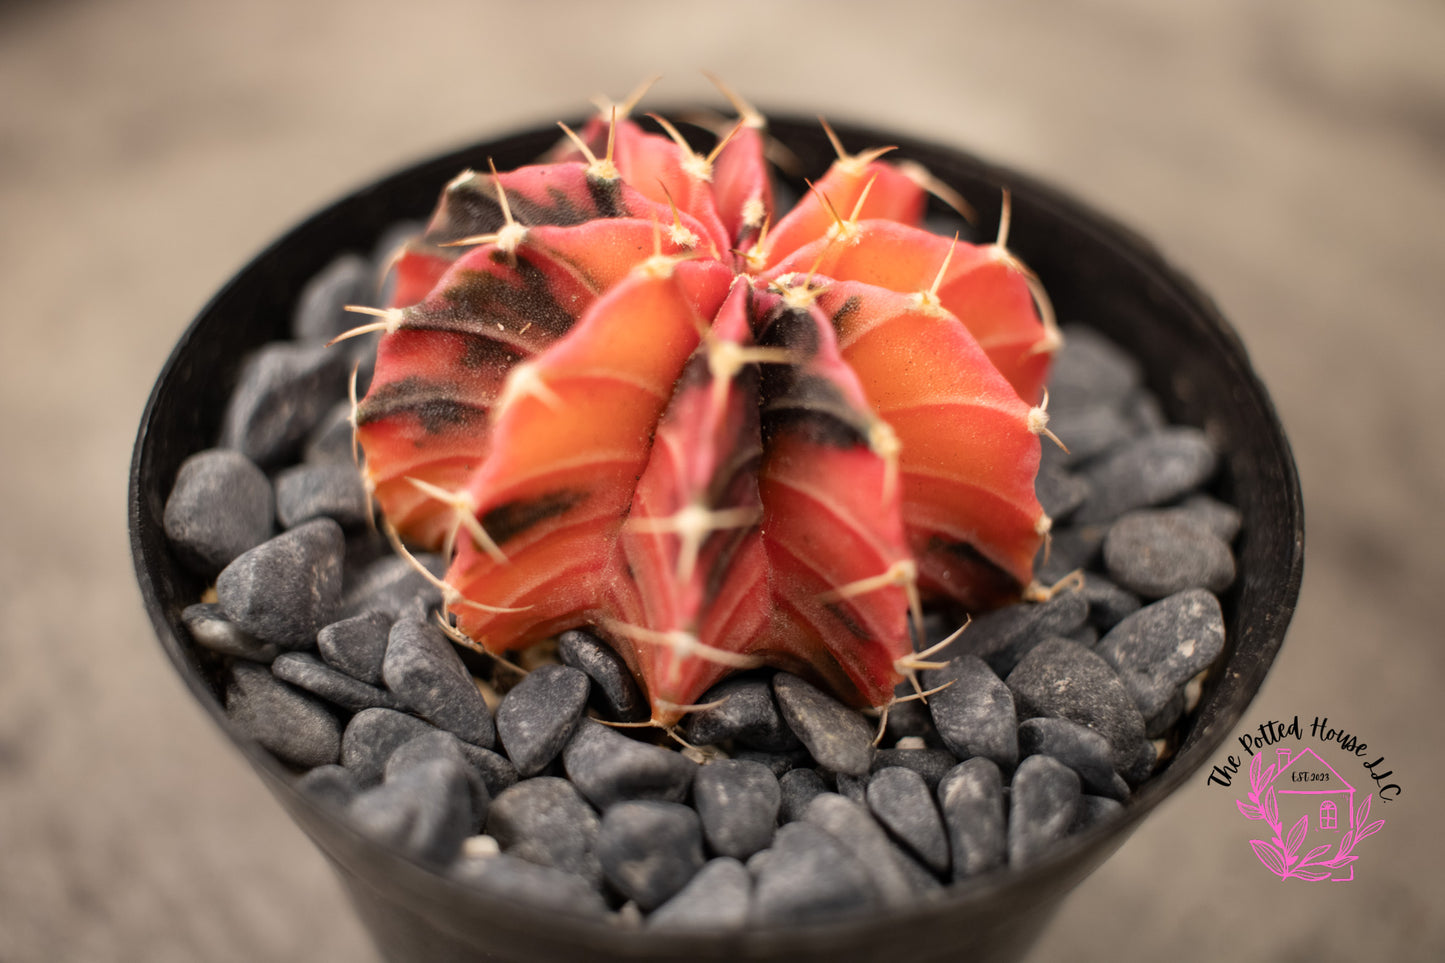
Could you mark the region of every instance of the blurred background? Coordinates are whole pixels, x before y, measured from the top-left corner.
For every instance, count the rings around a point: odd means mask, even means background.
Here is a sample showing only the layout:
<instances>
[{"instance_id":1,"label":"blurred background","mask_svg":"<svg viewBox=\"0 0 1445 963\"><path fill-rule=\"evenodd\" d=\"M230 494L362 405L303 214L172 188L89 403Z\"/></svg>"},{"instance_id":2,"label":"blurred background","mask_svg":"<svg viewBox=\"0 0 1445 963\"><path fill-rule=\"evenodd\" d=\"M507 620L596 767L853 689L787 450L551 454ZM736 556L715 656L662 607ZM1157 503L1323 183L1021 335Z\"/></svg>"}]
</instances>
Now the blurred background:
<instances>
[{"instance_id":1,"label":"blurred background","mask_svg":"<svg viewBox=\"0 0 1445 963\"><path fill-rule=\"evenodd\" d=\"M11 0L0 6L0 289L4 294L0 585L0 961L368 961L376 958L326 866L188 696L156 645L134 584L123 520L127 461L146 395L173 343L208 296L263 245L319 205L402 164L479 138L580 113L597 91L619 97L652 72L665 74L650 103L721 102L698 71L710 68L762 106L874 124L961 146L1054 182L1139 229L1215 296L1249 348L1294 443L1307 501L1307 578L1288 642L1246 721L1323 714L1383 753L1403 790L1348 887L1278 882L1254 862L1229 794L1196 778L1072 896L1029 960L1445 959L1439 813L1445 494L1441 310L1445 295L1445 7L1436 0L1289 0L982 2L450 2Z\"/></svg>"}]
</instances>

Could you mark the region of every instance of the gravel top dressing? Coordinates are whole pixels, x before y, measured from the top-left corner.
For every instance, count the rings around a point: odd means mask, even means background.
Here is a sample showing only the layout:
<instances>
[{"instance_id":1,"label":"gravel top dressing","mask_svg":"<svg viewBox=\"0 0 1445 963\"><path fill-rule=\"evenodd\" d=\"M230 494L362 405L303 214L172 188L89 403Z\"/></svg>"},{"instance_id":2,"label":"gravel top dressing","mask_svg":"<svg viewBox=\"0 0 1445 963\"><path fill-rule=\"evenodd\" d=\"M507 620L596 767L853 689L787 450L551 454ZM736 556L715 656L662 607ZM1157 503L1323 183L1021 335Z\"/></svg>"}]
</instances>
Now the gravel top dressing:
<instances>
[{"instance_id":1,"label":"gravel top dressing","mask_svg":"<svg viewBox=\"0 0 1445 963\"><path fill-rule=\"evenodd\" d=\"M886 714L854 711L794 673L748 670L714 685L671 734L647 725L649 705L620 656L580 627L504 661L456 646L440 624L442 557L421 555L422 575L369 526L368 498L352 462L348 371L359 361L365 386L373 345L322 346L353 323L341 305L374 299L375 264L348 254L315 278L296 307L292 341L268 344L250 359L233 394L218 446L186 461L165 504L164 525L177 556L215 585L183 613L186 628L227 683L224 707L235 726L294 770L297 785L361 831L468 885L554 911L661 929L787 925L918 904L956 880L1040 861L1064 837L1116 816L1174 746L1177 724L1199 699L1199 683L1225 644L1219 594L1232 583L1239 513L1206 493L1218 457L1202 431L1166 424L1131 357L1084 325L1067 325L1050 381L1052 428L1070 449L1046 448L1036 490L1054 530L1036 578L1052 595L985 613L955 636L963 617L947 606L927 607L918 651L940 645L920 681L931 697L893 703Z\"/></svg>"}]
</instances>

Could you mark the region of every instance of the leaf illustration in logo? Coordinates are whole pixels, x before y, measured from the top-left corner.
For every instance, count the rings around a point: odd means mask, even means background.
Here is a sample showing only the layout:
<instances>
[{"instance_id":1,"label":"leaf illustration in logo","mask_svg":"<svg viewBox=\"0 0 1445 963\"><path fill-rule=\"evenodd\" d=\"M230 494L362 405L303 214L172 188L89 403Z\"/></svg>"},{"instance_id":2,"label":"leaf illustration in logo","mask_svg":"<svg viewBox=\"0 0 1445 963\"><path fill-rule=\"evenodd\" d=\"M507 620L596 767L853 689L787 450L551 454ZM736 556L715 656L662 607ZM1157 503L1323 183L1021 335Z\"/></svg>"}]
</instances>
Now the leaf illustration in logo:
<instances>
[{"instance_id":1,"label":"leaf illustration in logo","mask_svg":"<svg viewBox=\"0 0 1445 963\"><path fill-rule=\"evenodd\" d=\"M1274 843L1264 840L1251 840L1250 843L1259 861L1276 875L1282 878L1286 875L1286 868L1283 858Z\"/></svg>"},{"instance_id":2,"label":"leaf illustration in logo","mask_svg":"<svg viewBox=\"0 0 1445 963\"><path fill-rule=\"evenodd\" d=\"M1265 793L1262 802L1264 811L1267 819L1271 826L1279 827L1280 822L1277 795L1274 787L1270 786Z\"/></svg>"},{"instance_id":3,"label":"leaf illustration in logo","mask_svg":"<svg viewBox=\"0 0 1445 963\"><path fill-rule=\"evenodd\" d=\"M1294 871L1291 875L1295 878L1302 879L1308 881L1321 881L1330 878L1331 874L1327 870L1305 869L1300 869Z\"/></svg>"},{"instance_id":4,"label":"leaf illustration in logo","mask_svg":"<svg viewBox=\"0 0 1445 963\"><path fill-rule=\"evenodd\" d=\"M1286 864L1291 863L1305 837L1308 826L1308 816L1303 814L1291 829L1286 839Z\"/></svg>"},{"instance_id":5,"label":"leaf illustration in logo","mask_svg":"<svg viewBox=\"0 0 1445 963\"><path fill-rule=\"evenodd\" d=\"M1264 815L1257 806L1247 803L1242 800L1236 800L1236 804L1241 814L1251 820L1260 820L1265 818Z\"/></svg>"},{"instance_id":6,"label":"leaf illustration in logo","mask_svg":"<svg viewBox=\"0 0 1445 963\"><path fill-rule=\"evenodd\" d=\"M1315 859L1322 855L1330 849L1330 844L1326 843L1316 847L1308 852L1301 861L1301 864L1308 864Z\"/></svg>"}]
</instances>

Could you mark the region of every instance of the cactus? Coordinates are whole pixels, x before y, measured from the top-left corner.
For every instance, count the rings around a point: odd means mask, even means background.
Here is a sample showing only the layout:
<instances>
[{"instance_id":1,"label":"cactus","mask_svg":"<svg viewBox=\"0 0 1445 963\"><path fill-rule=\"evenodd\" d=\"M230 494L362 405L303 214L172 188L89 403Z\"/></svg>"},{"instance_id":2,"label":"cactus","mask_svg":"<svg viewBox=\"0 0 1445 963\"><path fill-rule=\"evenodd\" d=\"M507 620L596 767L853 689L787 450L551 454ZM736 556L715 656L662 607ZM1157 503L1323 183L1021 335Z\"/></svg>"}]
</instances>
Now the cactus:
<instances>
[{"instance_id":1,"label":"cactus","mask_svg":"<svg viewBox=\"0 0 1445 963\"><path fill-rule=\"evenodd\" d=\"M526 647L570 627L589 624L619 650L646 689L657 725L671 725L716 681L731 670L766 664L805 674L854 706L883 706L918 665L909 633L923 596L942 596L975 610L1016 598L1032 581L1032 561L1050 525L1033 492L1041 433L1047 434L1041 387L1058 337L1037 281L1006 247L1006 215L997 244L974 246L921 228L932 179L914 164L889 162L886 148L850 155L833 136L838 158L790 212L775 213L762 116L729 93L741 118L702 155L662 117L654 134L629 117L637 99L606 108L538 163L506 172L464 173L448 184L426 231L396 257L394 301L357 332L381 330L374 379L354 415L367 485L397 538L452 558L441 585L454 638L497 655Z\"/></svg>"}]
</instances>

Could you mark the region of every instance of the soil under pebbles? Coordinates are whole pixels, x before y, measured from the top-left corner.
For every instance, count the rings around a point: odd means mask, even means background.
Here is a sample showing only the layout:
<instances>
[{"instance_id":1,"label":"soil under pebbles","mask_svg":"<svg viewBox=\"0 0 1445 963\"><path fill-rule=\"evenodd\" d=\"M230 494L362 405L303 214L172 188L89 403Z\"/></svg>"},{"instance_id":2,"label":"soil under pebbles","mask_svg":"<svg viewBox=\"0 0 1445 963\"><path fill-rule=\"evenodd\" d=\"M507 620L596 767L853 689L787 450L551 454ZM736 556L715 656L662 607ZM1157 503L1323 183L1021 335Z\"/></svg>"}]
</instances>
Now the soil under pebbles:
<instances>
[{"instance_id":1,"label":"soil under pebbles","mask_svg":"<svg viewBox=\"0 0 1445 963\"><path fill-rule=\"evenodd\" d=\"M1174 746L1174 734L1225 641L1219 594L1232 583L1239 512L1207 494L1217 457L1202 431L1167 424L1131 357L1084 325L1068 326L1051 382L1052 428L1070 449L1046 447L1037 492L1055 527L1037 581L1058 587L1051 598L987 612L933 658L948 665L924 674L927 688L952 683L926 702L898 702L886 716L855 712L791 673L753 671L724 680L700 700L718 705L685 718L675 741L655 729L608 726L646 720L648 708L621 659L589 632L577 629L506 664L457 647L436 624L440 593L367 526L367 501L352 463L346 380L358 361L363 385L374 344L323 345L352 322L341 306L373 298L374 262L347 255L313 279L297 306L292 340L263 346L245 365L216 448L195 454L181 469L165 509L165 527L178 558L215 583L214 598L187 608L183 619L222 684L231 723L295 771L298 786L362 831L469 885L565 912L664 929L786 924L917 904L958 880L1042 861L1063 838L1116 817ZM920 648L950 636L965 614L931 608ZM420 558L437 575L445 568L440 557Z\"/></svg>"}]
</instances>

